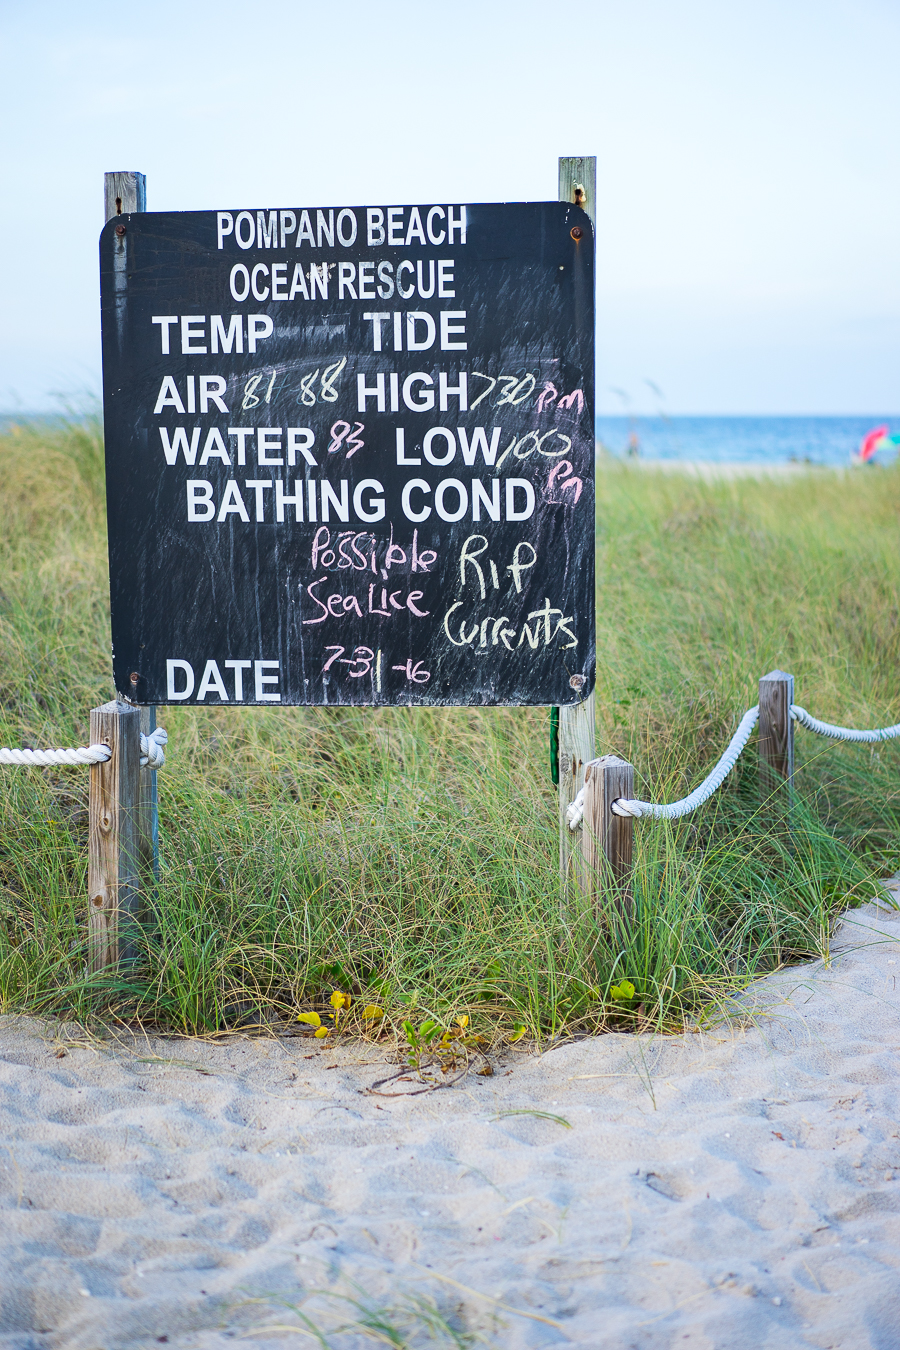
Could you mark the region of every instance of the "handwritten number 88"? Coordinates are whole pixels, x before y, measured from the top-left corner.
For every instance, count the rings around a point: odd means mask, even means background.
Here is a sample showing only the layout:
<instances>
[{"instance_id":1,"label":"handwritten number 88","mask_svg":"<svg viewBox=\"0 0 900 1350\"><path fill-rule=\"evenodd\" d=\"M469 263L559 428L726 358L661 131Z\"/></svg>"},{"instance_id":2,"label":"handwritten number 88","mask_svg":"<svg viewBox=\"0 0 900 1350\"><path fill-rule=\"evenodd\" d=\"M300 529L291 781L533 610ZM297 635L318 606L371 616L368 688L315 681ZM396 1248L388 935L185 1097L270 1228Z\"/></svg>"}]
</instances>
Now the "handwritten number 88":
<instances>
[{"instance_id":1,"label":"handwritten number 88","mask_svg":"<svg viewBox=\"0 0 900 1350\"><path fill-rule=\"evenodd\" d=\"M338 398L338 391L335 384L347 363L347 358L343 357L338 361L326 367L322 374L318 400L335 403ZM313 386L320 373L319 367L314 372L302 378L300 384L300 391L297 395L297 402L307 406L313 406L318 401Z\"/></svg>"}]
</instances>

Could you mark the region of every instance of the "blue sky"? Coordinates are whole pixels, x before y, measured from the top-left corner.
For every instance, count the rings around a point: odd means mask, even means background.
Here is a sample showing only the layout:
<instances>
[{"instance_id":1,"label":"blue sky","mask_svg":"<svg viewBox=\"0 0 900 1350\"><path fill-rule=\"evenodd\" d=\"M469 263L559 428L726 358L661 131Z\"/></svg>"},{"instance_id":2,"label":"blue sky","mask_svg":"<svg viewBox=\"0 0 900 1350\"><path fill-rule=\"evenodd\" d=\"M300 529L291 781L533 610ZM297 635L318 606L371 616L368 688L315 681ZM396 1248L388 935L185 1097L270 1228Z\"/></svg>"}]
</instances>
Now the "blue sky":
<instances>
[{"instance_id":1,"label":"blue sky","mask_svg":"<svg viewBox=\"0 0 900 1350\"><path fill-rule=\"evenodd\" d=\"M141 6L0 0L4 208L0 222L0 409L48 407L54 395L99 391L99 328L96 250L104 170L135 168L147 173L150 210L555 198L558 154L598 154L598 412L657 408L656 383L668 412L874 413L900 410L900 81L900 7L895 0L607 0L570 6L478 0L314 3L146 0Z\"/></svg>"}]
</instances>

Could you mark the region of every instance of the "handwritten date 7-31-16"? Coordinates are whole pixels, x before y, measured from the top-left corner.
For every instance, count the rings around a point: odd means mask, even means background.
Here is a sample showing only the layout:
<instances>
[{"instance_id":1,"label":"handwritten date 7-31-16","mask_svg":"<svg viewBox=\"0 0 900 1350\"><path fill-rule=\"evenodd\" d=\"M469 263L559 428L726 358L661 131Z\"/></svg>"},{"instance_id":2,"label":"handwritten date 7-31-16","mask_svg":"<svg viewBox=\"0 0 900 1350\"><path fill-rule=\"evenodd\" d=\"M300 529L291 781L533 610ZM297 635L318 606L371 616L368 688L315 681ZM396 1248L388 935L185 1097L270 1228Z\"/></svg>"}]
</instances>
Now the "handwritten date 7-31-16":
<instances>
[{"instance_id":1,"label":"handwritten date 7-31-16","mask_svg":"<svg viewBox=\"0 0 900 1350\"><path fill-rule=\"evenodd\" d=\"M343 655L346 650L344 646L335 644L326 647L325 650L333 653L323 664L323 674L327 672L335 662L348 667L347 673L350 678L360 678L370 673L375 660L378 664L376 674L377 684L380 689L381 651L377 655L367 646L357 646L349 657ZM423 668L423 661L409 658L405 664L391 666L392 670L404 673L408 681L418 684L427 683L431 677L431 672Z\"/></svg>"}]
</instances>

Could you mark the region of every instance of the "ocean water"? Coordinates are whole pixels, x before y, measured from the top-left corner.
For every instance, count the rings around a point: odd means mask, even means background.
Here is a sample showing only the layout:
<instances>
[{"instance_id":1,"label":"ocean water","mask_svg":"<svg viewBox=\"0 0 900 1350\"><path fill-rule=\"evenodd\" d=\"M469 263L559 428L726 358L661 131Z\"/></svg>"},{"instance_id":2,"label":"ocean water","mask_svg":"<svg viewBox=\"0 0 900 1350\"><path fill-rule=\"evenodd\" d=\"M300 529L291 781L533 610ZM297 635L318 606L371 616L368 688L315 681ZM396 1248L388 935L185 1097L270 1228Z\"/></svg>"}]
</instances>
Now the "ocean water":
<instances>
[{"instance_id":1,"label":"ocean water","mask_svg":"<svg viewBox=\"0 0 900 1350\"><path fill-rule=\"evenodd\" d=\"M887 424L890 433L900 432L900 414L874 414L870 416L651 416L603 416L596 418L597 438L608 451L619 457L627 456L630 438L636 435L639 454L642 459L711 461L725 463L783 464L797 461L830 466L848 466L852 452L858 449L864 436L877 426ZM894 462L897 450L877 452L876 463Z\"/></svg>"},{"instance_id":2,"label":"ocean water","mask_svg":"<svg viewBox=\"0 0 900 1350\"><path fill-rule=\"evenodd\" d=\"M891 434L900 433L900 413L863 416L729 416L695 415L597 416L595 434L606 450L618 457L627 457L630 439L636 435L639 454L645 460L683 460L754 464L803 462L834 466L848 466L851 454L870 430L886 424ZM57 426L68 420L64 414L43 412L0 413L0 434L16 422ZM877 451L875 462L885 464L897 459L897 448Z\"/></svg>"}]
</instances>

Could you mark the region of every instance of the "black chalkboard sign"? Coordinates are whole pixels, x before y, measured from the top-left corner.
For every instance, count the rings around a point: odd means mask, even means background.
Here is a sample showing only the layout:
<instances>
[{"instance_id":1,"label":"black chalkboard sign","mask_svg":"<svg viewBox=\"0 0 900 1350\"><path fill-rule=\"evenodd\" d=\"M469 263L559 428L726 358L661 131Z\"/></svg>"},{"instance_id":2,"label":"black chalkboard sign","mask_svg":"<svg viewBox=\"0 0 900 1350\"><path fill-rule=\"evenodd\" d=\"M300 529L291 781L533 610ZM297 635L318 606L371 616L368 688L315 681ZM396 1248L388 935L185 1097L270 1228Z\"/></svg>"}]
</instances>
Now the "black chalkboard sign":
<instances>
[{"instance_id":1,"label":"black chalkboard sign","mask_svg":"<svg viewBox=\"0 0 900 1350\"><path fill-rule=\"evenodd\" d=\"M594 584L593 230L583 210L562 203L149 213L115 217L100 239L109 544L115 686L133 702L156 704L566 704L584 699L595 683Z\"/></svg>"}]
</instances>

